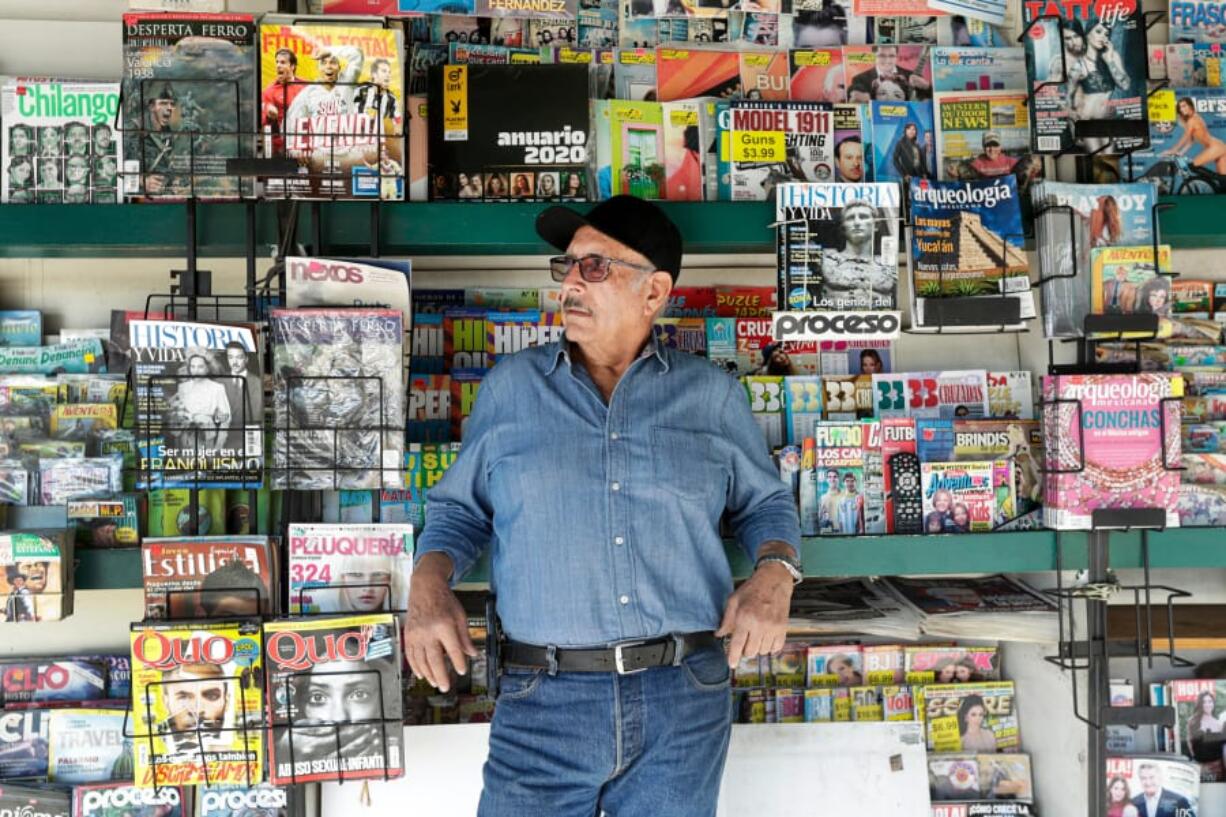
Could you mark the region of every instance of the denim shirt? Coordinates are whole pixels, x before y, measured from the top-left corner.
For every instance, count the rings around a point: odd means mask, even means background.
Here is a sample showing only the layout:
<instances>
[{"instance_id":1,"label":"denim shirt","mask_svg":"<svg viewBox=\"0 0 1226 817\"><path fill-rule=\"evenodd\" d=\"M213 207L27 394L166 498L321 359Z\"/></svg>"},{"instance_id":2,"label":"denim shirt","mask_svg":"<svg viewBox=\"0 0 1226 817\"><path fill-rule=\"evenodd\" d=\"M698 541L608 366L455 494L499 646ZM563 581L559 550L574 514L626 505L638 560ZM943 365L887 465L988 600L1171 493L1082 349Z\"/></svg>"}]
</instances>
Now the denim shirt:
<instances>
[{"instance_id":1,"label":"denim shirt","mask_svg":"<svg viewBox=\"0 0 1226 817\"><path fill-rule=\"evenodd\" d=\"M466 426L461 454L429 493L426 524L417 542L417 558L434 551L448 553L454 564L453 582L464 575L487 546L491 547L491 586L505 633L513 640L540 645L595 646L624 640L717 629L734 582L720 533L720 517L727 511L731 528L752 560L763 543L777 539L799 549L799 526L795 501L775 470L740 383L704 359L658 346L653 339L623 375L607 404L583 366L571 361L565 339L508 356L486 374Z\"/></svg>"}]
</instances>

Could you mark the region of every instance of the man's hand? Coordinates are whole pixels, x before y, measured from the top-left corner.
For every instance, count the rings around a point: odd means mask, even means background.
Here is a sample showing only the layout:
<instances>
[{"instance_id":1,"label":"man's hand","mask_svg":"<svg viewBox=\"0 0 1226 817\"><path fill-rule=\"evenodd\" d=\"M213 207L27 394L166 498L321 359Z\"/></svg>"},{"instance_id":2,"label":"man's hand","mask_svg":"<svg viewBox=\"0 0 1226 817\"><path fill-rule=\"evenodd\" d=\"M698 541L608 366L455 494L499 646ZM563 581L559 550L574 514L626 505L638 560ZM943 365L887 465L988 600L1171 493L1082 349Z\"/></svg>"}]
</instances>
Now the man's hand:
<instances>
[{"instance_id":1,"label":"man's hand","mask_svg":"<svg viewBox=\"0 0 1226 817\"><path fill-rule=\"evenodd\" d=\"M467 658L477 656L478 652L468 633L467 616L447 582L453 568L450 558L440 552L424 555L413 572L411 583L409 609L404 631L405 652L413 673L444 693L449 691L450 677L445 658L449 658L459 674L467 674Z\"/></svg>"},{"instance_id":2,"label":"man's hand","mask_svg":"<svg viewBox=\"0 0 1226 817\"><path fill-rule=\"evenodd\" d=\"M782 649L786 638L787 622L793 587L793 577L782 564L768 562L760 567L729 598L719 630L714 634L718 637L731 636L728 649L728 665L734 669L742 658L777 653Z\"/></svg>"}]
</instances>

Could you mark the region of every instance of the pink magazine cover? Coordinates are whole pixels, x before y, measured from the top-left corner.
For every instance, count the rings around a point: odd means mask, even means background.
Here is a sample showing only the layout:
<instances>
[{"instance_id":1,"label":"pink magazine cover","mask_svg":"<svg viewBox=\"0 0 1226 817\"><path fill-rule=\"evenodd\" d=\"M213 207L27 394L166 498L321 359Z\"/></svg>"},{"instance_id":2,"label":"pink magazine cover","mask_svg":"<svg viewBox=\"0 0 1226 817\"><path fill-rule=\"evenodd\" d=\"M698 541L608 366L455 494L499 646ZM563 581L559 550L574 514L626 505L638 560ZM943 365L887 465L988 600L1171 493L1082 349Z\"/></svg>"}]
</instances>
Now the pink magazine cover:
<instances>
[{"instance_id":1,"label":"pink magazine cover","mask_svg":"<svg viewBox=\"0 0 1226 817\"><path fill-rule=\"evenodd\" d=\"M1180 428L1182 409L1179 399L1183 394L1183 378L1178 374L1156 372L1125 375L1061 375L1043 378L1043 428L1046 441L1044 525L1056 529L1091 529L1093 511L1102 508L1165 508L1167 527L1180 524L1176 504L1180 483L1181 450Z\"/></svg>"}]
</instances>

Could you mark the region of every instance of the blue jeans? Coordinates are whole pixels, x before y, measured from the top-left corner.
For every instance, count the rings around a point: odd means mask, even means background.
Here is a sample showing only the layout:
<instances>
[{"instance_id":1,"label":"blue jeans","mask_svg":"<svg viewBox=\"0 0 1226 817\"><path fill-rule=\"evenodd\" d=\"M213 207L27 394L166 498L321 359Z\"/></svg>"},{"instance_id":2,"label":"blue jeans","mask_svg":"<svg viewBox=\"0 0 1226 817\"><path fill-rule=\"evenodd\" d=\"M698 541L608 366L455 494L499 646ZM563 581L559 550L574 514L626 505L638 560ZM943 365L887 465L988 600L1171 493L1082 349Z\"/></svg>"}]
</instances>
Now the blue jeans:
<instances>
[{"instance_id":1,"label":"blue jeans","mask_svg":"<svg viewBox=\"0 0 1226 817\"><path fill-rule=\"evenodd\" d=\"M550 676L546 670L508 669L502 677L491 733L478 817L593 817L602 811L610 817L714 817L732 720L729 667L723 650L715 646L688 655L678 667L657 667L624 677L611 673L560 673Z\"/></svg>"}]
</instances>

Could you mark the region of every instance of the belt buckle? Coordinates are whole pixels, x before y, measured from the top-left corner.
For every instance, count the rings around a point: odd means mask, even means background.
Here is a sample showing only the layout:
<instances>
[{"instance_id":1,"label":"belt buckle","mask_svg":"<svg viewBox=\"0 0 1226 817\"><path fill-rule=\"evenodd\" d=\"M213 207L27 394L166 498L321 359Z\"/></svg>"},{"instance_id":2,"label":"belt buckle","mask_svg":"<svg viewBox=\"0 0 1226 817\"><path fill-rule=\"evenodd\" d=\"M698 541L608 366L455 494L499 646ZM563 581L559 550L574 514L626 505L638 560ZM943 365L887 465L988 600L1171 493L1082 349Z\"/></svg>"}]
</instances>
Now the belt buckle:
<instances>
[{"instance_id":1,"label":"belt buckle","mask_svg":"<svg viewBox=\"0 0 1226 817\"><path fill-rule=\"evenodd\" d=\"M634 647L644 645L647 641L639 640L641 641L626 642L615 645L614 650L615 667L618 675L630 675L645 671L648 667L644 666L636 669L627 670L624 664L623 649L629 647Z\"/></svg>"}]
</instances>

